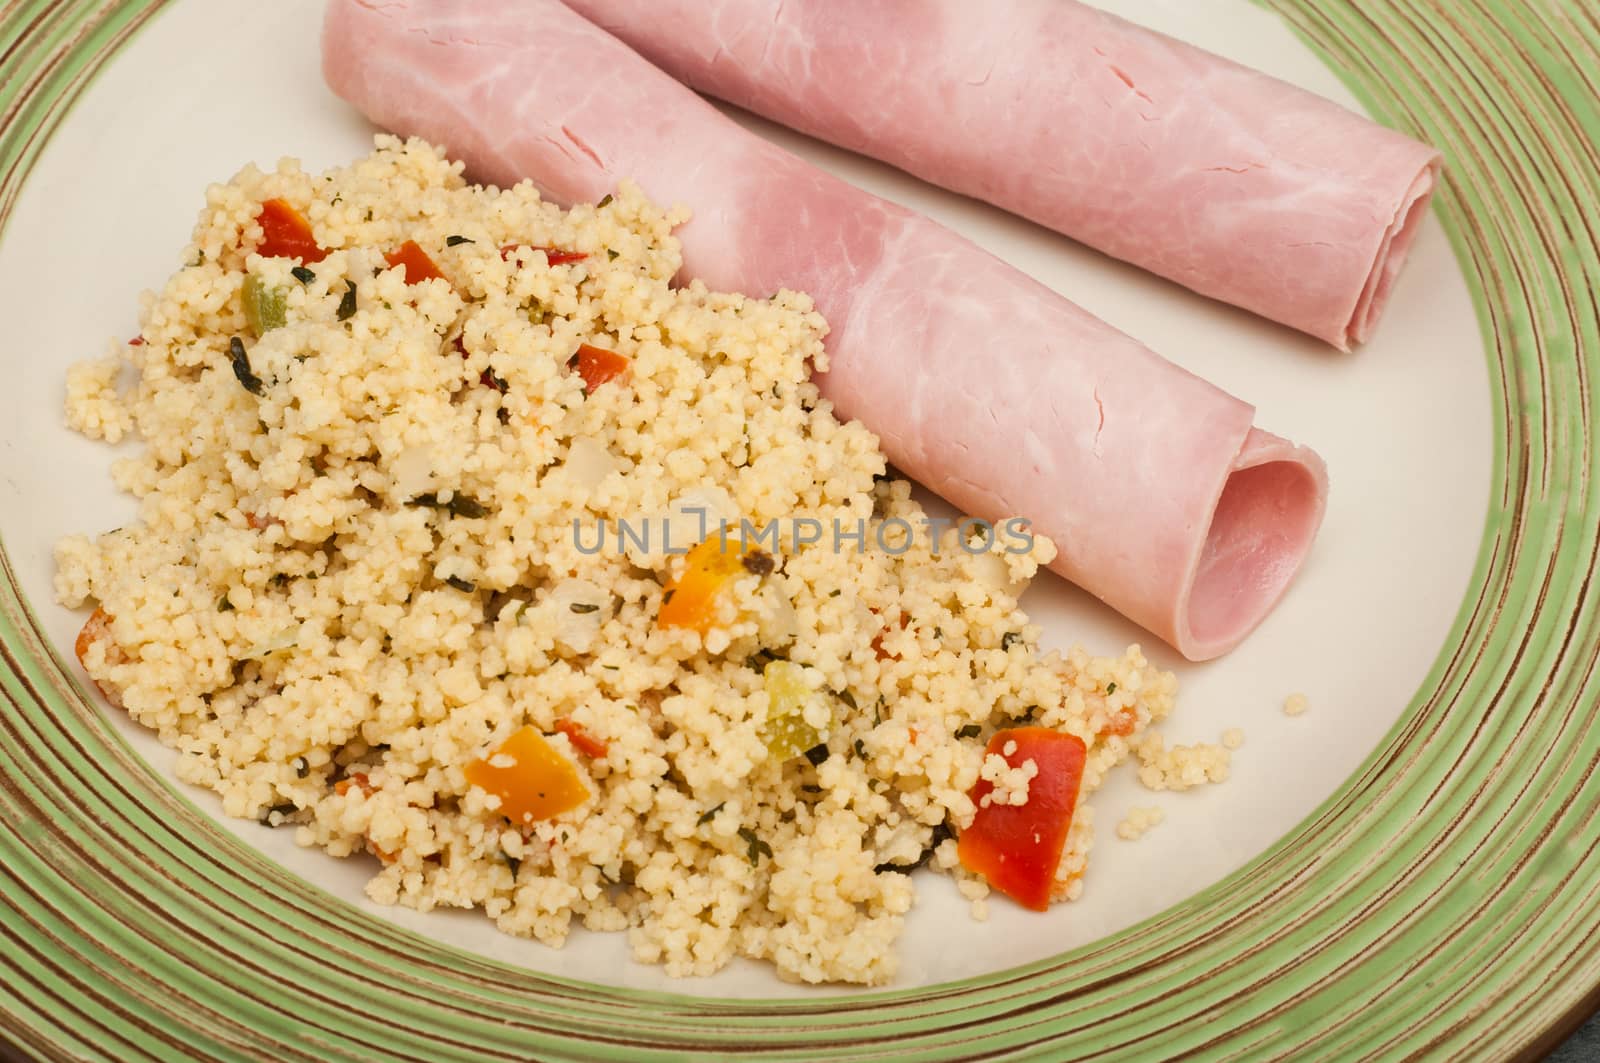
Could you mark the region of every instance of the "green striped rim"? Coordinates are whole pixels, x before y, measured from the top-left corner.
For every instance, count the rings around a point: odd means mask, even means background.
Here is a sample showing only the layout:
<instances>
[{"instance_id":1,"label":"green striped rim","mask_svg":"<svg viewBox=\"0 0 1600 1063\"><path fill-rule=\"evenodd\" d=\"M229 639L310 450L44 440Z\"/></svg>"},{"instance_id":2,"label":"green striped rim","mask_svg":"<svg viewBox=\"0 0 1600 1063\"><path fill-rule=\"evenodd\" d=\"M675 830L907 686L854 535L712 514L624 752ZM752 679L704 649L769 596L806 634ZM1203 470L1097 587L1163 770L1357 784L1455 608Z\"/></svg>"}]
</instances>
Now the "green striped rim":
<instances>
[{"instance_id":1,"label":"green striped rim","mask_svg":"<svg viewBox=\"0 0 1600 1063\"><path fill-rule=\"evenodd\" d=\"M1600 721L1595 571L1600 515L1591 483L1594 360L1600 359L1600 239L1589 216L1600 199L1600 16L1583 0L1260 0L1289 21L1380 117L1440 145L1449 159L1438 208L1475 289L1497 413L1493 500L1473 585L1450 638L1402 721L1342 790L1269 851L1226 881L1128 932L1029 968L931 989L813 1001L738 1002L638 993L553 979L448 948L364 915L282 871L212 823L128 750L46 643L0 550L0 1035L44 1057L329 1059L334 1057L666 1059L719 1053L809 1060L824 1052L920 1059L1031 1052L1047 1055L1501 1055L1533 1052L1600 987L1599 747L1586 737ZM0 13L0 225L39 149L90 76L164 0L13 2Z\"/></svg>"}]
</instances>

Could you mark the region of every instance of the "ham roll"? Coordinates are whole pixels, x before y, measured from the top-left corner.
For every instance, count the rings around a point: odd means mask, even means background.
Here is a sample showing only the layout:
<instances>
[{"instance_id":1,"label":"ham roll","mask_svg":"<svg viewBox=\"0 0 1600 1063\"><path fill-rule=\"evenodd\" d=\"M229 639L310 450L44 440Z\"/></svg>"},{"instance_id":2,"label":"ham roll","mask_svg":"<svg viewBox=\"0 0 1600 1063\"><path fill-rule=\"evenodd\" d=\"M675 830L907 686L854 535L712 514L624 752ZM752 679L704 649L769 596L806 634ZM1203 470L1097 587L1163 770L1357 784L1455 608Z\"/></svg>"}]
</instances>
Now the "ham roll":
<instances>
[{"instance_id":1,"label":"ham roll","mask_svg":"<svg viewBox=\"0 0 1600 1063\"><path fill-rule=\"evenodd\" d=\"M1347 350L1371 333L1424 215L1441 160L1433 149L1308 92L1073 0L649 0L566 0L673 76L698 89L805 133L890 163L934 184L984 200L1211 297L1242 307Z\"/></svg>"},{"instance_id":2,"label":"ham roll","mask_svg":"<svg viewBox=\"0 0 1600 1063\"><path fill-rule=\"evenodd\" d=\"M1236 645L1271 609L1305 556L1322 516L1327 480L1317 455L1253 427L1254 408L1197 378L951 231L829 175L740 127L616 39L555 0L479 3L474 0L330 0L324 31L324 74L331 87L383 127L443 143L477 179L505 185L528 178L561 202L595 201L631 176L653 199L690 206L694 217L681 230L685 274L718 289L765 295L784 287L808 291L829 322L829 369L817 382L842 417L858 419L878 435L889 461L966 512L992 520L1021 514L1058 545L1053 568L1196 660L1216 656Z\"/></svg>"}]
</instances>

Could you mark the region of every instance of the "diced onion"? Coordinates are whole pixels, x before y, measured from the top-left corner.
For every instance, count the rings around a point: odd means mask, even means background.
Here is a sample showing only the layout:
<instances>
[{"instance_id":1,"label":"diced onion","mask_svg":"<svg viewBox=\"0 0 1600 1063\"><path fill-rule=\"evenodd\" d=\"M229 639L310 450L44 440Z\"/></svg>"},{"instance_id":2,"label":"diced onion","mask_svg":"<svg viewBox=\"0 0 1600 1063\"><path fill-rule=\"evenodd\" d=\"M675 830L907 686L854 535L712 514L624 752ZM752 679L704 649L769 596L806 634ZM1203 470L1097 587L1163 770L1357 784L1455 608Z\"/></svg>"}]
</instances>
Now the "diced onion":
<instances>
[{"instance_id":1,"label":"diced onion","mask_svg":"<svg viewBox=\"0 0 1600 1063\"><path fill-rule=\"evenodd\" d=\"M589 653L593 649L602 624L610 614L611 596L595 584L585 580L571 578L560 581L550 587L540 606L551 619L557 644L569 652L577 654Z\"/></svg>"},{"instance_id":2,"label":"diced onion","mask_svg":"<svg viewBox=\"0 0 1600 1063\"><path fill-rule=\"evenodd\" d=\"M569 482L585 495L594 493L610 473L619 470L620 466L617 460L599 440L586 436L579 436L571 442L565 462L562 467Z\"/></svg>"},{"instance_id":3,"label":"diced onion","mask_svg":"<svg viewBox=\"0 0 1600 1063\"><path fill-rule=\"evenodd\" d=\"M1010 572L1003 558L997 554L990 552L970 557L970 571L973 578L993 592L1004 592L1013 596L1019 593L1021 587L1011 579Z\"/></svg>"},{"instance_id":4,"label":"diced onion","mask_svg":"<svg viewBox=\"0 0 1600 1063\"><path fill-rule=\"evenodd\" d=\"M394 482L396 494L409 499L428 492L434 488L433 458L432 449L425 444L405 448L391 463L391 472Z\"/></svg>"}]
</instances>

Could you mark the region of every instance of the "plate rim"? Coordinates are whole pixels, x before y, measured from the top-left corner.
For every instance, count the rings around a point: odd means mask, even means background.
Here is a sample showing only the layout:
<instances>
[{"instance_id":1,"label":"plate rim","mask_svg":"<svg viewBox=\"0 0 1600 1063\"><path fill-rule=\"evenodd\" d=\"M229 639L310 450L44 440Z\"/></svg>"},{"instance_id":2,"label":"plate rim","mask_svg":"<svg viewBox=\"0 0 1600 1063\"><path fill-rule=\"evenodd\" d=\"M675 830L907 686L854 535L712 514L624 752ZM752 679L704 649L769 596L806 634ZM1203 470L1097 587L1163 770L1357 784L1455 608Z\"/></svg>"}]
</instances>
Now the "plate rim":
<instances>
[{"instance_id":1,"label":"plate rim","mask_svg":"<svg viewBox=\"0 0 1600 1063\"><path fill-rule=\"evenodd\" d=\"M211 852L227 858L228 866L216 868L225 891L229 873L239 879L238 889L259 891L267 881L298 903L324 906L330 928L345 922L365 935L403 943L409 957L427 956L456 965L457 973L481 970L522 985L501 1003L529 1005L519 994L528 989L550 996L544 1003L555 1018L583 1016L592 1028L569 1040L566 1031L530 1030L531 1040L505 1043L628 1058L648 1052L749 1050L747 1038L760 1031L763 1047L908 1051L931 1057L954 1051L1019 1051L1063 1047L1073 1030L1055 1028L1097 984L1062 969L1111 955L1107 980L1136 975L1149 964L1152 941L1201 910L1227 912L1249 893L1242 887L1295 854L1296 840L1340 829L1341 817L1360 813L1351 805L1370 789L1396 782L1391 772L1406 743L1450 716L1440 697L1458 675L1460 648L1485 619L1485 586L1506 554L1523 541L1507 538L1508 527L1525 538L1538 522L1521 495L1512 498L1513 472L1531 467L1538 442L1552 462L1561 452L1518 419L1539 411L1559 428L1577 427L1589 439L1589 411L1556 404L1524 388L1516 369L1554 372L1561 367L1549 359L1560 333L1536 333L1531 345L1516 333L1522 308L1502 303L1487 266L1507 255L1516 269L1551 274L1550 266L1526 258L1540 234L1494 232L1482 203L1488 193L1466 190L1461 170L1452 166L1435 206L1465 271L1485 341L1495 412L1495 489L1469 590L1439 656L1400 720L1350 778L1312 813L1239 871L1171 908L1101 941L1012 970L919 989L874 991L815 1000L732 1000L595 985L512 967L422 937L360 912L293 876L215 824L172 782L150 769L100 715L100 709L47 638L25 602L0 543L0 736L14 738L23 720L59 728L56 739L83 758L89 750L110 755L113 766L155 810L170 816ZM1348 10L1317 12L1303 0L1254 0L1281 16L1379 119L1452 145L1462 143L1446 102L1429 96L1426 74L1408 75L1405 64L1437 74L1455 69L1463 52L1476 54L1484 44L1472 32L1510 28L1507 68L1524 76L1537 62L1534 43L1544 41L1543 14L1498 0L1472 0L1472 12L1452 18L1429 0L1392 0L1383 11ZM5 122L0 151L0 237L33 159L93 76L168 0L25 0L0 13L0 70L10 76L0 97ZM23 821L15 831L0 823L0 852L20 859L15 866L37 877L32 884L11 867L0 869L0 924L21 942L39 903L37 882L56 869L38 855L51 825ZM1600 953L1585 956L1588 977L1559 1014L1528 1021L1497 1042L1499 1047L1531 1059L1537 1047L1554 1044L1563 1026L1570 1032L1600 1001ZM0 754L0 809L15 813L47 788L39 781L50 773L36 747L12 748L8 741ZM0 993L0 1034L48 1036L53 1025L58 1040L22 1041L54 1052L70 1042L58 1038L73 1016L58 1011L30 1024L5 993ZM1600 77L1600 26L1577 31L1581 78ZM872 1012L905 1040L849 1039L861 1024L836 1021ZM255 1032L272 1038L282 1021L264 1022L260 1030L234 1032L226 1021L215 1028L215 1048L239 1050ZM648 1044L618 1035L621 1021L632 1018L643 1036L653 1029L664 1038ZM101 978L101 992L115 992L119 982L110 968L76 972ZM1556 132L1541 136L1553 158L1574 150ZM1166 1045L1219 1049L1223 1042L1197 1042L1179 1032ZM1573 116L1576 127L1600 128L1600 107ZM1577 332L1570 361L1581 381L1587 371ZM116 899L86 889L76 903L114 904ZM1566 637L1571 644L1584 605L1593 600L1586 588ZM1442 1037L1484 1033L1470 1022L1445 1031ZM1488 620L1486 641L1505 617L1497 605ZM1516 99L1494 99L1493 87L1479 84L1492 104L1516 106ZM1037 1024L1043 1037L1029 1043L1018 1036ZM1188 1025L1206 1013L1200 1001L1191 1003ZM1389 67L1381 70L1371 58L1388 47ZM1428 65L1428 42L1438 45L1437 70ZM1142 1039L1100 1042L1102 1046L1130 1048ZM143 1014L149 1036L168 1032ZM959 1024L927 1023L933 1017L959 1017ZM1401 47L1419 47L1422 58L1404 56ZM1593 763L1581 781L1597 786ZM174 1017L154 1000L152 1015ZM1599 916L1590 918L1589 933L1600 933ZM32 774L18 757L34 755ZM784 1024L772 1031L758 1026L763 1021ZM1590 465L1582 464L1576 474L1586 481ZM1514 115L1506 128L1523 134ZM52 746L63 764L73 758ZM1228 921L1248 919L1246 913L1235 912ZM29 984L45 990L43 977ZM1453 163L1462 156L1446 149ZM82 853L53 854L82 859ZM969 1027L981 1040L967 1039Z\"/></svg>"}]
</instances>

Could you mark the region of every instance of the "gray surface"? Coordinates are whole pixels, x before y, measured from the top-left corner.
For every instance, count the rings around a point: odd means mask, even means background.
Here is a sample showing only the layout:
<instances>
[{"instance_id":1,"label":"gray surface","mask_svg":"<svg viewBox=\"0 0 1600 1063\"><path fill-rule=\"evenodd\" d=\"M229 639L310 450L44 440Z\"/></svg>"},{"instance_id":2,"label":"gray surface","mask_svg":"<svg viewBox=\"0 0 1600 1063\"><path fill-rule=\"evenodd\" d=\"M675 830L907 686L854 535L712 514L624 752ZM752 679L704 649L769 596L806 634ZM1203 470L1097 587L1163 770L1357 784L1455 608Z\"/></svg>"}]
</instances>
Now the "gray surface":
<instances>
[{"instance_id":1,"label":"gray surface","mask_svg":"<svg viewBox=\"0 0 1600 1063\"><path fill-rule=\"evenodd\" d=\"M1547 1063L1589 1063L1600 1059L1600 1015L1589 1021L1547 1058Z\"/></svg>"}]
</instances>

